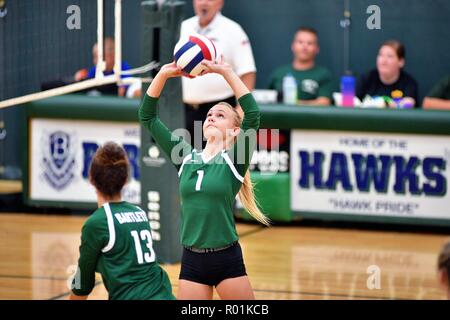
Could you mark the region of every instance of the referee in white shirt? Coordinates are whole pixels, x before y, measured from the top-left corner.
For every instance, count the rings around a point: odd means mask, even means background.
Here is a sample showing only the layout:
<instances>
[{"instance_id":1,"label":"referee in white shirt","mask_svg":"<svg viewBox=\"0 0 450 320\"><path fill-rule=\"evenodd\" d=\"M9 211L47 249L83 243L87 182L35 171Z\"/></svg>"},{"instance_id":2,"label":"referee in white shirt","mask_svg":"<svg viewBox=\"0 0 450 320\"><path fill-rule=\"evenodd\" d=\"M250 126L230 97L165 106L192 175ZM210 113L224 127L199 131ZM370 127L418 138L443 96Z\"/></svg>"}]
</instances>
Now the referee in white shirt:
<instances>
[{"instance_id":1,"label":"referee in white shirt","mask_svg":"<svg viewBox=\"0 0 450 320\"><path fill-rule=\"evenodd\" d=\"M205 35L214 42L219 55L223 55L225 61L230 64L251 92L254 88L256 77L256 69L250 42L245 32L239 24L223 16L220 12L225 0L193 0L193 5L196 16L182 22L180 34L180 38L187 37L194 33ZM182 76L182 90L186 113L186 128L191 136L191 144L198 150L202 150L202 129L201 122L205 120L208 110L220 101L224 101L238 108L238 111L242 114L231 89L225 80L219 74L207 74L191 79ZM198 122L196 127L194 121Z\"/></svg>"}]
</instances>

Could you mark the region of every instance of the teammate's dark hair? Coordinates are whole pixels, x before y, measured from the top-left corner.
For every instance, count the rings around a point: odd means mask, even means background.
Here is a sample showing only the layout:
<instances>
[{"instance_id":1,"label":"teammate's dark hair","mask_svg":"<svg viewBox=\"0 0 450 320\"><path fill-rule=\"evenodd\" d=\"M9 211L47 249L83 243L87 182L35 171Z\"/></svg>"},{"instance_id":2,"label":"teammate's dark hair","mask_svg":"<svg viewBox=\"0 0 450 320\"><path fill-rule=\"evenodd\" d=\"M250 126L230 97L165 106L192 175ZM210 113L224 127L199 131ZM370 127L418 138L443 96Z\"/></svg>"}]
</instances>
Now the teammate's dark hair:
<instances>
[{"instance_id":1,"label":"teammate's dark hair","mask_svg":"<svg viewBox=\"0 0 450 320\"><path fill-rule=\"evenodd\" d=\"M123 148L114 142L108 142L97 149L90 166L89 173L90 181L101 194L107 197L113 197L119 195L128 178L129 170L129 161Z\"/></svg>"},{"instance_id":2,"label":"teammate's dark hair","mask_svg":"<svg viewBox=\"0 0 450 320\"><path fill-rule=\"evenodd\" d=\"M442 248L439 254L437 263L438 269L439 271L443 272L447 280L448 289L450 290L450 241L447 241L442 247Z\"/></svg>"}]
</instances>

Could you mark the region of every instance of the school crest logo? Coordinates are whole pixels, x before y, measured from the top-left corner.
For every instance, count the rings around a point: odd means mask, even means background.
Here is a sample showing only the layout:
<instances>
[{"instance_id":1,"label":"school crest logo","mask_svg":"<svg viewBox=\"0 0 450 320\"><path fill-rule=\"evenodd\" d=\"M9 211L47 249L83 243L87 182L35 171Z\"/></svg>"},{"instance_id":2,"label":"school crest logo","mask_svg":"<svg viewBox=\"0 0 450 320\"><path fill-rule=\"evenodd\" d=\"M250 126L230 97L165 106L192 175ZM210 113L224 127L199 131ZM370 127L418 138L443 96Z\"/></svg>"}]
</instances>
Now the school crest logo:
<instances>
[{"instance_id":1,"label":"school crest logo","mask_svg":"<svg viewBox=\"0 0 450 320\"><path fill-rule=\"evenodd\" d=\"M58 131L50 133L44 133L41 144L42 156L41 164L43 169L43 178L55 189L59 191L63 189L74 179L75 175L74 173L76 165L75 157L76 155L76 137L62 131Z\"/></svg>"}]
</instances>

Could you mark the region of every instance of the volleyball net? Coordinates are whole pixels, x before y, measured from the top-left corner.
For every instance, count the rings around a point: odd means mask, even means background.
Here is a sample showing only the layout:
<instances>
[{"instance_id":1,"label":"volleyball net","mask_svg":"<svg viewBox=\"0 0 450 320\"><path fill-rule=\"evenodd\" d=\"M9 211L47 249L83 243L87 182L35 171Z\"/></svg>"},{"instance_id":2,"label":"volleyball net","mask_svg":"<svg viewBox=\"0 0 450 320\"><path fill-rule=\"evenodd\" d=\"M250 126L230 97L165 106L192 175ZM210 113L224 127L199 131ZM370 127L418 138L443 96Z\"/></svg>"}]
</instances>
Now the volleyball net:
<instances>
[{"instance_id":1,"label":"volleyball net","mask_svg":"<svg viewBox=\"0 0 450 320\"><path fill-rule=\"evenodd\" d=\"M34 1L24 4L13 4L6 18L10 20L7 26L14 26L15 30L4 30L5 40L3 68L3 87L0 94L0 109L54 96L63 95L111 84L124 85L130 85L137 80L145 82L151 82L150 71L158 67L158 62L150 61L145 65L127 70L122 70L122 0L80 0L74 5L69 5L63 1L52 1L38 4ZM106 68L105 55L105 25L114 29L114 65L112 74L103 75ZM96 53L95 76L77 82L70 74L74 74L78 70L92 64L85 51L89 51L96 42ZM71 80L65 81L53 88L42 90L41 83L50 79L61 79L65 77ZM65 14L44 16L40 14L33 15L32 11L40 12L45 11L41 6L48 6L49 11L53 12L57 11ZM69 30L77 27L77 16L82 23L78 23L79 30ZM54 6L60 7L56 11Z\"/></svg>"}]
</instances>

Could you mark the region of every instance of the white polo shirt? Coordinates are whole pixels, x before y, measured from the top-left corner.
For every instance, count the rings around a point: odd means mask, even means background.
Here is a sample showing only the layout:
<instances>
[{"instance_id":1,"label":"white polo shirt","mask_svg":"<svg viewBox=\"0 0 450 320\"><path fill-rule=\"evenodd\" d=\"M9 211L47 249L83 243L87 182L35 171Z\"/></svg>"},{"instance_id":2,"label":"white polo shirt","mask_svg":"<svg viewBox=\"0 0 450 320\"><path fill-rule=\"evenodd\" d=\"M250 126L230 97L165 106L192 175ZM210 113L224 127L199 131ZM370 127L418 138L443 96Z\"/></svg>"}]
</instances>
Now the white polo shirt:
<instances>
[{"instance_id":1,"label":"white polo shirt","mask_svg":"<svg viewBox=\"0 0 450 320\"><path fill-rule=\"evenodd\" d=\"M250 72L256 72L256 69L250 42L246 34L240 25L230 19L225 17L219 12L214 18L209 25L202 29L199 24L199 18L195 16L182 22L180 33L180 38L190 37L188 36L195 33L205 35L214 42L219 58L222 53L225 61L231 65L236 74L240 76ZM197 104L211 102L223 99L228 98L234 95L232 90L223 77L217 74L208 74L191 79L182 76L182 82L183 102L191 104Z\"/></svg>"}]
</instances>

